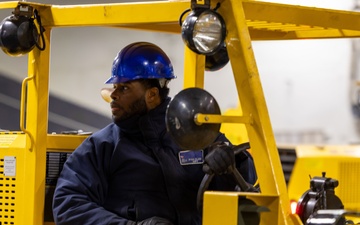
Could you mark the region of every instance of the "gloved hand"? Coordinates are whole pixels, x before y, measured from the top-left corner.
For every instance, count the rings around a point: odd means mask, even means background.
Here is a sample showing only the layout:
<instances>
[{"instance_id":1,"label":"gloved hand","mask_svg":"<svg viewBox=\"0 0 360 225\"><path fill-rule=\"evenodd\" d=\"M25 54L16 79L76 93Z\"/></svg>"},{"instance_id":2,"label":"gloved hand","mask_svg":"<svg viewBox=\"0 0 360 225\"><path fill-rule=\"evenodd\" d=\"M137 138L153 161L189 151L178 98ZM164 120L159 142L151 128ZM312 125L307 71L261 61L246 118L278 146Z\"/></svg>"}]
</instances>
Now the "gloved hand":
<instances>
[{"instance_id":1,"label":"gloved hand","mask_svg":"<svg viewBox=\"0 0 360 225\"><path fill-rule=\"evenodd\" d=\"M173 225L173 223L168 220L164 218L158 217L155 216L136 223L137 222L129 221L128 220L127 225Z\"/></svg>"},{"instance_id":2,"label":"gloved hand","mask_svg":"<svg viewBox=\"0 0 360 225\"><path fill-rule=\"evenodd\" d=\"M203 171L208 174L213 174L220 175L225 173L230 172L235 168L235 155L233 150L232 147L224 143L217 142L209 146L209 152L205 158L205 162L203 165Z\"/></svg>"}]
</instances>

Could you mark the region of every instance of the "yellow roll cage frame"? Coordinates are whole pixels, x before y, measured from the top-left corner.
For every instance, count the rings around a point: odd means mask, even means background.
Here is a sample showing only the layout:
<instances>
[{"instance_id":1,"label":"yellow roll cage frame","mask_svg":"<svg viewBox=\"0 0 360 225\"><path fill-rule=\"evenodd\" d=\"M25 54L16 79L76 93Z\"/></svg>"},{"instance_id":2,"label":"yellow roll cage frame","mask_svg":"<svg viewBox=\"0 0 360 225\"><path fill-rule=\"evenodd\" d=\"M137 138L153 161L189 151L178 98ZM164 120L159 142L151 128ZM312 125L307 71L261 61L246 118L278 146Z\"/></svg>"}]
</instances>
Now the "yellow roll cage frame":
<instances>
[{"instance_id":1,"label":"yellow roll cage frame","mask_svg":"<svg viewBox=\"0 0 360 225\"><path fill-rule=\"evenodd\" d=\"M261 213L261 224L296 224L302 224L297 215L291 214L285 181L270 121L251 42L258 40L284 40L338 38L353 38L360 37L360 13L340 10L334 10L247 0L210 0L212 6L219 2L222 4L218 11L223 17L227 26L226 44L243 113L243 116L204 115L198 116L198 122L204 123L215 122L245 123L261 187L261 193L228 192L206 192L204 198L203 225L217 225L221 224L232 225L239 224L239 197L245 197L255 201L257 205L266 207L271 211ZM56 135L48 134L47 127L48 118L50 45L51 29L61 27L101 26L145 30L159 32L180 33L179 18L182 12L190 8L190 1L160 1L74 5L53 5L28 2L9 1L0 3L0 9L13 9L20 5L30 5L37 9L45 29L45 43L47 47L43 52L36 48L28 55L28 77L24 79L22 87L20 132L0 132L0 178L1 188L0 220L3 224L36 225L43 224L45 179L46 152L52 149L74 149L83 141L84 137L73 135ZM204 75L205 57L194 53L185 46L184 65L184 87L204 87ZM7 175L4 167L8 156L14 156L16 160L16 175Z\"/></svg>"}]
</instances>

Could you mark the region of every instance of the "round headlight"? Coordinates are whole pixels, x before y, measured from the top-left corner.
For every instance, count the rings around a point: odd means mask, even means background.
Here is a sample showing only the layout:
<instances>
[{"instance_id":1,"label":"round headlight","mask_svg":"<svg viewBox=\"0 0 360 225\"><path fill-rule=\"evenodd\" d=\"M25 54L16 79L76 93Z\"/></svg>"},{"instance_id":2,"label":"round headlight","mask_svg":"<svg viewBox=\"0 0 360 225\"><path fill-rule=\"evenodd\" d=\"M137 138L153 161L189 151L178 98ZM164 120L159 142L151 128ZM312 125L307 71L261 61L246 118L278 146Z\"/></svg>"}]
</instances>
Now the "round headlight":
<instances>
[{"instance_id":1,"label":"round headlight","mask_svg":"<svg viewBox=\"0 0 360 225\"><path fill-rule=\"evenodd\" d=\"M220 49L223 45L224 40L226 35L226 30L225 23L223 19L219 14L214 11L209 9L210 10L194 10L187 16L182 25L182 39L191 50L199 54L210 55Z\"/></svg>"},{"instance_id":2,"label":"round headlight","mask_svg":"<svg viewBox=\"0 0 360 225\"><path fill-rule=\"evenodd\" d=\"M34 24L32 19L24 16L17 16L13 15L5 18L0 24L0 46L3 51L7 54L11 56L20 56L25 54L31 51L34 47L38 39L38 35L35 24Z\"/></svg>"}]
</instances>

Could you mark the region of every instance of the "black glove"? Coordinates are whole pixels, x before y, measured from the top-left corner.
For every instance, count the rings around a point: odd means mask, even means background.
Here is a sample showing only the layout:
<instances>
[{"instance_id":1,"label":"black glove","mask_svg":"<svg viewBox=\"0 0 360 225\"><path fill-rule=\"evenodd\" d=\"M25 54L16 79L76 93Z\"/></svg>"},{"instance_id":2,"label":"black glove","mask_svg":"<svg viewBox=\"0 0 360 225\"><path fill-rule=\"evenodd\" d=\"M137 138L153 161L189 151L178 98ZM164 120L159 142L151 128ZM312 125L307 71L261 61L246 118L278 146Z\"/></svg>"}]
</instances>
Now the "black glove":
<instances>
[{"instance_id":1,"label":"black glove","mask_svg":"<svg viewBox=\"0 0 360 225\"><path fill-rule=\"evenodd\" d=\"M209 146L209 152L205 158L205 162L203 166L203 171L208 174L213 174L220 175L225 173L230 172L235 168L235 155L233 150L232 147L227 145L228 144L222 143L217 142Z\"/></svg>"},{"instance_id":2,"label":"black glove","mask_svg":"<svg viewBox=\"0 0 360 225\"><path fill-rule=\"evenodd\" d=\"M152 217L139 222L128 221L127 224L128 225L173 225L173 223L168 220L164 218L158 217Z\"/></svg>"}]
</instances>

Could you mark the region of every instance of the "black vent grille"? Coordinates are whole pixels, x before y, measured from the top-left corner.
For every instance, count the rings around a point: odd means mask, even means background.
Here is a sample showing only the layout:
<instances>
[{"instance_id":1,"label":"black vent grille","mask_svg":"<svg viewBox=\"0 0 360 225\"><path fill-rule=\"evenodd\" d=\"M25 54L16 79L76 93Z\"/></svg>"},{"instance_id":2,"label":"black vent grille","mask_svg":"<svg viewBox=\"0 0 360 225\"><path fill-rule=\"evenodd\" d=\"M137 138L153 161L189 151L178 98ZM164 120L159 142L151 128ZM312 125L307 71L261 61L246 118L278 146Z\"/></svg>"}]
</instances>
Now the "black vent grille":
<instances>
[{"instance_id":1,"label":"black vent grille","mask_svg":"<svg viewBox=\"0 0 360 225\"><path fill-rule=\"evenodd\" d=\"M286 183L287 184L288 184L293 168L297 157L296 154L295 148L288 148L278 147L278 150L283 171Z\"/></svg>"},{"instance_id":2,"label":"black vent grille","mask_svg":"<svg viewBox=\"0 0 360 225\"><path fill-rule=\"evenodd\" d=\"M52 211L52 201L56 184L61 171L67 158L70 156L71 152L47 152L46 171L46 183L45 198L44 219L45 222L52 222L54 221Z\"/></svg>"}]
</instances>

